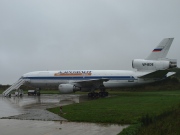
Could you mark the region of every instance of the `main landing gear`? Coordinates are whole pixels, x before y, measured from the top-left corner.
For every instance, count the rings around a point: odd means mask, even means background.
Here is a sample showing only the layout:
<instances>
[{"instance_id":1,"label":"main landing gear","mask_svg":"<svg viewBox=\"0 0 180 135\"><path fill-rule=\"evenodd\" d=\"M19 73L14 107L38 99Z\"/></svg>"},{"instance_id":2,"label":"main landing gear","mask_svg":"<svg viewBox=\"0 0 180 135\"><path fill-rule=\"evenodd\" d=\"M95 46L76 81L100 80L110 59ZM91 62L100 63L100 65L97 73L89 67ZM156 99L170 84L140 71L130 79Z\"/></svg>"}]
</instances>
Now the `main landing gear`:
<instances>
[{"instance_id":1,"label":"main landing gear","mask_svg":"<svg viewBox=\"0 0 180 135\"><path fill-rule=\"evenodd\" d=\"M91 91L92 92L88 93L88 97L91 98L105 97L106 97L110 94L104 90L106 90L104 86L105 85L101 85L97 88L98 87L93 87L92 86ZM99 89L101 91L99 93L95 92L96 89Z\"/></svg>"},{"instance_id":2,"label":"main landing gear","mask_svg":"<svg viewBox=\"0 0 180 135\"><path fill-rule=\"evenodd\" d=\"M110 94L107 92L98 92L100 93L94 92L90 92L89 94L88 92L88 97L93 98L104 97L106 97Z\"/></svg>"}]
</instances>

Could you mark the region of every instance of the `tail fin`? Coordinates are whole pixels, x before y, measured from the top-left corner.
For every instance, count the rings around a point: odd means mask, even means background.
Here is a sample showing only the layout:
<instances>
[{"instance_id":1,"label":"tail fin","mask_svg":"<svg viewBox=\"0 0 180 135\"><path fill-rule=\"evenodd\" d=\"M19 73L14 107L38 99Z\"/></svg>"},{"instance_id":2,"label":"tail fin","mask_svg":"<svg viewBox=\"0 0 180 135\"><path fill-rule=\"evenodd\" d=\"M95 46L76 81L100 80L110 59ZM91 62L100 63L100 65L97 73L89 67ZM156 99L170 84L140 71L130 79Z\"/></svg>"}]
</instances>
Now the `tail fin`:
<instances>
[{"instance_id":1,"label":"tail fin","mask_svg":"<svg viewBox=\"0 0 180 135\"><path fill-rule=\"evenodd\" d=\"M159 44L151 53L146 59L147 60L156 60L165 58L169 50L171 45L174 38L166 38L162 40Z\"/></svg>"}]
</instances>

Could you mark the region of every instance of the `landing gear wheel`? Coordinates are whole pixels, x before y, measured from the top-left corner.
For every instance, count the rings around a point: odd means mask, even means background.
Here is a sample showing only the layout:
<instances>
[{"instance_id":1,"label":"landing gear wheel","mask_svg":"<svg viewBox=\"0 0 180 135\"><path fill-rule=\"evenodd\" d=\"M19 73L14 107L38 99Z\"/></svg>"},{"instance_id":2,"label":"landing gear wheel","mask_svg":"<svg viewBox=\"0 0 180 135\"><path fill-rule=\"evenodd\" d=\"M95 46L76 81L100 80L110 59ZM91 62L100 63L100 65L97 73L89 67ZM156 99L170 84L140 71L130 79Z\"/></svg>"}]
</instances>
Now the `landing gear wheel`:
<instances>
[{"instance_id":1,"label":"landing gear wheel","mask_svg":"<svg viewBox=\"0 0 180 135\"><path fill-rule=\"evenodd\" d=\"M108 92L99 92L99 97L107 97L108 96Z\"/></svg>"},{"instance_id":2,"label":"landing gear wheel","mask_svg":"<svg viewBox=\"0 0 180 135\"><path fill-rule=\"evenodd\" d=\"M42 94L40 92L41 88L36 88L36 92L35 95L40 96Z\"/></svg>"},{"instance_id":3,"label":"landing gear wheel","mask_svg":"<svg viewBox=\"0 0 180 135\"><path fill-rule=\"evenodd\" d=\"M92 93L88 93L88 97L91 98L92 97Z\"/></svg>"},{"instance_id":4,"label":"landing gear wheel","mask_svg":"<svg viewBox=\"0 0 180 135\"><path fill-rule=\"evenodd\" d=\"M103 97L103 92L99 92L99 97Z\"/></svg>"},{"instance_id":5,"label":"landing gear wheel","mask_svg":"<svg viewBox=\"0 0 180 135\"><path fill-rule=\"evenodd\" d=\"M106 97L110 94L108 92L104 92Z\"/></svg>"},{"instance_id":6,"label":"landing gear wheel","mask_svg":"<svg viewBox=\"0 0 180 135\"><path fill-rule=\"evenodd\" d=\"M88 97L91 98L95 98L99 97L99 94L94 92L90 92L92 93L88 93Z\"/></svg>"}]
</instances>

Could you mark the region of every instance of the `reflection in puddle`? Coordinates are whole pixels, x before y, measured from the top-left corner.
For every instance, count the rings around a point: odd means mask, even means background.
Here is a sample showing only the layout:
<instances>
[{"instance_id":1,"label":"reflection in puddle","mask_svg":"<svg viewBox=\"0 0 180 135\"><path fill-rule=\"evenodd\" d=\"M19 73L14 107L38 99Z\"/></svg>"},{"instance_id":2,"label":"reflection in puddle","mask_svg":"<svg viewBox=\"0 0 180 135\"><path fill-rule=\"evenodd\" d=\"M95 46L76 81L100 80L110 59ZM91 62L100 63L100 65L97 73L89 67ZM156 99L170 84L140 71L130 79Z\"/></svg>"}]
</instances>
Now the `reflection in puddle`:
<instances>
[{"instance_id":1,"label":"reflection in puddle","mask_svg":"<svg viewBox=\"0 0 180 135\"><path fill-rule=\"evenodd\" d=\"M12 97L8 99L13 103L17 104L18 106L23 107L27 105L36 104L46 104L44 103L52 104L50 103L57 104L63 104L63 105L75 103L78 103L82 100L80 100L81 98L84 99L83 97L74 95L65 96L61 95L43 95L39 97L37 96L32 96L16 97Z\"/></svg>"},{"instance_id":2,"label":"reflection in puddle","mask_svg":"<svg viewBox=\"0 0 180 135\"><path fill-rule=\"evenodd\" d=\"M9 98L5 98L4 97L0 98L0 118L10 116L22 114L24 113L24 110L20 108L17 107L16 103L11 103L10 99Z\"/></svg>"},{"instance_id":3,"label":"reflection in puddle","mask_svg":"<svg viewBox=\"0 0 180 135\"><path fill-rule=\"evenodd\" d=\"M52 94L54 95L46 94L48 95L43 95L39 97L40 96L29 96L25 95L22 97L14 97L8 98L1 96L1 100L0 105L1 106L0 111L0 118L9 116L16 115L24 113L26 109L44 109L52 107L55 107L61 105L63 106L64 105L72 104L82 102L89 100L87 97L88 96L70 95L60 95Z\"/></svg>"}]
</instances>

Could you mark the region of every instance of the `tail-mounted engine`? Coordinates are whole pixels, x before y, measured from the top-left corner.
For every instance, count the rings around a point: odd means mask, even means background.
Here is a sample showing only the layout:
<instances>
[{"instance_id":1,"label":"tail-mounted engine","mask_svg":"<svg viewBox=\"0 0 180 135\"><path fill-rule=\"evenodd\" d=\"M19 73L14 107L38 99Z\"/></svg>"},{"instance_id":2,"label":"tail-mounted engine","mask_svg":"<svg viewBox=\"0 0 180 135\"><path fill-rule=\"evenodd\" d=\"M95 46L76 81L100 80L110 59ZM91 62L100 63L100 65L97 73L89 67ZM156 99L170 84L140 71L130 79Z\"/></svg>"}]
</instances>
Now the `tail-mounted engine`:
<instances>
[{"instance_id":1,"label":"tail-mounted engine","mask_svg":"<svg viewBox=\"0 0 180 135\"><path fill-rule=\"evenodd\" d=\"M155 70L153 71L158 70L163 70L171 68L177 67L177 60L175 59L166 59L162 60L164 59L160 60L150 60L138 59L134 59L132 62L132 67L138 70Z\"/></svg>"}]
</instances>

